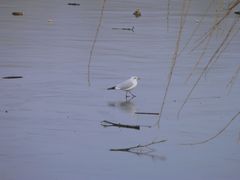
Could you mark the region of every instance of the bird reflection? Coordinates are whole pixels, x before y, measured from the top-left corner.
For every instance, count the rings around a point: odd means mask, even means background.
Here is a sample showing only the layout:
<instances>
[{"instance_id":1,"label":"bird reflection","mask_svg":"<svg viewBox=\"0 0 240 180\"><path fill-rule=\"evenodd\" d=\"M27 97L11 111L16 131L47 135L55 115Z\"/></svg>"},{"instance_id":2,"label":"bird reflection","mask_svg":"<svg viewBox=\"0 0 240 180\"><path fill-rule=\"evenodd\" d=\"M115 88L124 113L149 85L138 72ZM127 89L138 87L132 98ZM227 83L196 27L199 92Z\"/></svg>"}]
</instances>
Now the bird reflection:
<instances>
[{"instance_id":1,"label":"bird reflection","mask_svg":"<svg viewBox=\"0 0 240 180\"><path fill-rule=\"evenodd\" d=\"M126 101L124 101L110 102L109 101L108 106L112 107L116 107L125 112L130 113L135 113L136 109L135 105L132 101L131 103L131 99L130 99Z\"/></svg>"}]
</instances>

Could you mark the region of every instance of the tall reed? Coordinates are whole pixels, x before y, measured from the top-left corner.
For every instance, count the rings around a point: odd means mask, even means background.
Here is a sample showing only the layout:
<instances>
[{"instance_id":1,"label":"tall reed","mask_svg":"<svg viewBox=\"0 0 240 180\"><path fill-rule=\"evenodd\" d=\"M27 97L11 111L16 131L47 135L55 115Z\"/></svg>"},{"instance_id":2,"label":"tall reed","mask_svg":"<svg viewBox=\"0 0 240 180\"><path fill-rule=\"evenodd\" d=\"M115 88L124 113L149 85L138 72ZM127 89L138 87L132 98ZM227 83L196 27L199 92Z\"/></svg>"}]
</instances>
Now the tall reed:
<instances>
[{"instance_id":1,"label":"tall reed","mask_svg":"<svg viewBox=\"0 0 240 180\"><path fill-rule=\"evenodd\" d=\"M205 16L213 4L213 2L216 0L211 0L208 6L204 12L204 14L197 23L197 24L191 34L183 47L179 53L178 57L179 56L181 55L181 54L186 48L190 43L192 39L198 30L204 20L206 16Z\"/></svg>"},{"instance_id":2,"label":"tall reed","mask_svg":"<svg viewBox=\"0 0 240 180\"><path fill-rule=\"evenodd\" d=\"M239 75L240 71L240 64L239 64L236 70L231 78L228 83L226 87L229 87L229 92L230 92L232 87L234 84L236 80Z\"/></svg>"},{"instance_id":3,"label":"tall reed","mask_svg":"<svg viewBox=\"0 0 240 180\"><path fill-rule=\"evenodd\" d=\"M229 15L240 2L240 0L235 0L237 1L232 1L232 3L230 4L228 9L224 15L208 30L210 31L208 31L203 35L199 41L199 43L191 50L194 50L198 48L208 37L211 33L217 29L217 28Z\"/></svg>"},{"instance_id":4,"label":"tall reed","mask_svg":"<svg viewBox=\"0 0 240 180\"><path fill-rule=\"evenodd\" d=\"M210 70L212 66L217 62L221 55L226 49L229 45L235 36L239 33L240 29L240 26L236 31L232 33L232 35L229 39L225 44L225 45L218 54L213 62L214 63L211 63L210 67L209 67L207 72L205 73L209 72L209 68ZM236 22L235 23L237 24L239 20L240 17L236 16L235 19Z\"/></svg>"},{"instance_id":5,"label":"tall reed","mask_svg":"<svg viewBox=\"0 0 240 180\"><path fill-rule=\"evenodd\" d=\"M206 143L214 139L224 132L230 125L235 119L238 119L236 118L240 115L240 111L236 113L224 127L213 136L210 137L204 140L198 142L190 143L183 143L180 145L197 145Z\"/></svg>"},{"instance_id":6,"label":"tall reed","mask_svg":"<svg viewBox=\"0 0 240 180\"><path fill-rule=\"evenodd\" d=\"M222 41L218 47L212 55L208 62L203 69L201 73L197 79L193 86L187 95L185 99L178 112L178 117L179 117L181 112L191 95L194 90L197 86L203 75L208 69L210 65L213 61L217 54L219 53L223 46L227 41L227 40L232 32L236 24L236 21L234 21L232 25Z\"/></svg>"},{"instance_id":7,"label":"tall reed","mask_svg":"<svg viewBox=\"0 0 240 180\"><path fill-rule=\"evenodd\" d=\"M169 31L169 22L170 10L171 0L168 0L167 5L167 31Z\"/></svg>"},{"instance_id":8,"label":"tall reed","mask_svg":"<svg viewBox=\"0 0 240 180\"><path fill-rule=\"evenodd\" d=\"M190 1L192 0L183 0L182 5L181 15L179 28L177 38L175 50L173 54L172 61L170 68L170 71L169 71L167 84L164 95L163 100L161 106L161 107L157 124L159 126L165 103L166 99L169 89L171 83L172 77L175 67L178 54L179 50L180 42L184 25L186 16L187 16L188 9L189 7L188 3L192 2Z\"/></svg>"},{"instance_id":9,"label":"tall reed","mask_svg":"<svg viewBox=\"0 0 240 180\"><path fill-rule=\"evenodd\" d=\"M97 27L96 31L92 44L89 56L88 65L88 86L91 86L91 77L90 79L91 72L90 72L92 57L94 52L95 46L99 32L102 22L104 9L105 7L106 0L103 0L102 9L101 7L101 12Z\"/></svg>"}]
</instances>

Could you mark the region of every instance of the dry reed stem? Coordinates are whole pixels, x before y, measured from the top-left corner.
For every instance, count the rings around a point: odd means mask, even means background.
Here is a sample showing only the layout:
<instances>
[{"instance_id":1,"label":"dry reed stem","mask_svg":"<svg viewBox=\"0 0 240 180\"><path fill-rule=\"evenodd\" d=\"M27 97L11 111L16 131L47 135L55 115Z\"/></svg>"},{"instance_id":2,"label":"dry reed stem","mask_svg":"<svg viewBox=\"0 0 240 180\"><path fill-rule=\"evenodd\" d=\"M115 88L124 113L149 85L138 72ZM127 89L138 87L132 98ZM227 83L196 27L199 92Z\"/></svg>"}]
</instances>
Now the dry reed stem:
<instances>
[{"instance_id":1,"label":"dry reed stem","mask_svg":"<svg viewBox=\"0 0 240 180\"><path fill-rule=\"evenodd\" d=\"M215 23L214 24L218 22L221 17L219 13L223 8L223 1L221 0L217 0L217 2L215 12L216 12L215 15ZM216 28L216 36L218 36L220 28L219 27L218 25Z\"/></svg>"},{"instance_id":2,"label":"dry reed stem","mask_svg":"<svg viewBox=\"0 0 240 180\"><path fill-rule=\"evenodd\" d=\"M188 0L188 4L187 2L185 9L184 8L184 12L183 25L184 25L186 21L186 17L188 14L192 0ZM178 51L179 51L179 50L178 49Z\"/></svg>"},{"instance_id":3,"label":"dry reed stem","mask_svg":"<svg viewBox=\"0 0 240 180\"><path fill-rule=\"evenodd\" d=\"M210 67L209 67L207 72L205 73L207 74L213 65L217 62L221 55L226 49L229 45L233 39L238 33L240 29L239 27L234 34L233 32L233 34L231 38L230 37L226 44L221 50L218 54L213 62L214 63L211 63ZM237 22L240 18L238 16L235 23L237 23Z\"/></svg>"},{"instance_id":4,"label":"dry reed stem","mask_svg":"<svg viewBox=\"0 0 240 180\"><path fill-rule=\"evenodd\" d=\"M193 37L198 30L200 26L204 20L205 16L206 17L204 14L204 17L203 15L197 24L189 37L187 41L179 53L178 56L180 56L183 51L184 51L191 41ZM205 14L207 13L215 0L212 0L209 4L207 8L204 13Z\"/></svg>"},{"instance_id":5,"label":"dry reed stem","mask_svg":"<svg viewBox=\"0 0 240 180\"><path fill-rule=\"evenodd\" d=\"M240 144L240 133L239 131L238 138L237 142Z\"/></svg>"},{"instance_id":6,"label":"dry reed stem","mask_svg":"<svg viewBox=\"0 0 240 180\"><path fill-rule=\"evenodd\" d=\"M204 34L199 42L192 50L193 51L199 47L207 38L211 32L215 31L216 29L222 22L232 11L240 2L240 0L236 0L235 2L233 1L230 6L226 13L213 25L208 31Z\"/></svg>"},{"instance_id":7,"label":"dry reed stem","mask_svg":"<svg viewBox=\"0 0 240 180\"><path fill-rule=\"evenodd\" d=\"M171 65L168 77L168 80L164 95L163 101L162 102L160 111L159 116L157 123L158 127L159 127L161 117L164 107L166 99L170 85L172 78L172 77L176 62L179 49L180 42L182 34L182 32L185 20L184 19L186 16L185 11L186 13L186 9L187 5L186 7L187 0L183 0L182 11L181 17L180 20L180 24L177 38L175 51L172 58L172 65Z\"/></svg>"},{"instance_id":8,"label":"dry reed stem","mask_svg":"<svg viewBox=\"0 0 240 180\"><path fill-rule=\"evenodd\" d=\"M235 36L239 33L240 29L240 27L232 36L228 42L227 42L225 46L220 52L214 61L213 64L216 63L216 62L219 58L221 55L229 45Z\"/></svg>"},{"instance_id":9,"label":"dry reed stem","mask_svg":"<svg viewBox=\"0 0 240 180\"><path fill-rule=\"evenodd\" d=\"M217 133L213 136L204 140L198 142L192 143L184 143L180 145L197 145L206 143L214 139L225 131L236 118L240 115L240 110L239 112L235 114L231 120L223 127L225 128L223 128Z\"/></svg>"},{"instance_id":10,"label":"dry reed stem","mask_svg":"<svg viewBox=\"0 0 240 180\"><path fill-rule=\"evenodd\" d=\"M104 9L105 8L105 4L106 0L103 0L103 4L101 10L101 12L98 24L95 35L93 41L90 52L89 56L88 67L88 86L91 86L90 74L90 70L91 66L92 57L94 50L96 42L99 32L102 22Z\"/></svg>"},{"instance_id":11,"label":"dry reed stem","mask_svg":"<svg viewBox=\"0 0 240 180\"><path fill-rule=\"evenodd\" d=\"M208 46L212 36L211 35L208 37L208 41L207 41L203 50L197 61L193 67L185 82L186 83L189 81L193 74L196 69L200 63L207 50Z\"/></svg>"},{"instance_id":12,"label":"dry reed stem","mask_svg":"<svg viewBox=\"0 0 240 180\"><path fill-rule=\"evenodd\" d=\"M236 1L232 0L232 2L229 2L228 5L228 9L234 5L236 3L234 2Z\"/></svg>"},{"instance_id":13,"label":"dry reed stem","mask_svg":"<svg viewBox=\"0 0 240 180\"><path fill-rule=\"evenodd\" d=\"M183 108L187 102L191 95L193 91L196 87L201 79L204 73L206 72L210 65L213 61L216 56L220 51L224 44L226 42L230 35L233 29L236 24L235 21L230 28L228 32L219 46L213 54L206 65L203 69L203 70L198 78L191 89L180 108L178 112L178 119Z\"/></svg>"},{"instance_id":14,"label":"dry reed stem","mask_svg":"<svg viewBox=\"0 0 240 180\"><path fill-rule=\"evenodd\" d=\"M231 91L232 87L234 84L240 72L240 64L232 77L228 83L226 87L229 87L229 93Z\"/></svg>"},{"instance_id":15,"label":"dry reed stem","mask_svg":"<svg viewBox=\"0 0 240 180\"><path fill-rule=\"evenodd\" d=\"M167 9L167 31L169 31L169 22L170 10L171 0L168 0Z\"/></svg>"}]
</instances>

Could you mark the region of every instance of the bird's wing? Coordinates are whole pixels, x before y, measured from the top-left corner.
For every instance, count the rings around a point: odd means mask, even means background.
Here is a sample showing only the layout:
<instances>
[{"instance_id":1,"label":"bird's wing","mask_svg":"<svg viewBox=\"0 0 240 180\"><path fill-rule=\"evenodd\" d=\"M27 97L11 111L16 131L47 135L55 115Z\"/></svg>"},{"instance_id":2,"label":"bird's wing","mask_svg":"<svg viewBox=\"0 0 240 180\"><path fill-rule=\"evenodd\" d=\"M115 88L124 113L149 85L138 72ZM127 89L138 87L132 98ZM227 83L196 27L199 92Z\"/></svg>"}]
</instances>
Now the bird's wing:
<instances>
[{"instance_id":1,"label":"bird's wing","mask_svg":"<svg viewBox=\"0 0 240 180\"><path fill-rule=\"evenodd\" d=\"M127 90L133 86L135 84L129 79L125 81L116 85L116 88L122 90Z\"/></svg>"}]
</instances>

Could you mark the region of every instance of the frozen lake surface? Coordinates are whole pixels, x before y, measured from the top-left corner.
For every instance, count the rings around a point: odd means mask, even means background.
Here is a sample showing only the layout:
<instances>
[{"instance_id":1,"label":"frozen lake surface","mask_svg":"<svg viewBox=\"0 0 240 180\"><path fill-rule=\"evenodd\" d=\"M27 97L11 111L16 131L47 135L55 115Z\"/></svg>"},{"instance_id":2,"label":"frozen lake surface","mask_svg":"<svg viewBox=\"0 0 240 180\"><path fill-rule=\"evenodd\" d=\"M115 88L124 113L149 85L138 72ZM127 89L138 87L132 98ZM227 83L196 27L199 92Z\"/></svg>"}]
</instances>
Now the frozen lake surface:
<instances>
[{"instance_id":1,"label":"frozen lake surface","mask_svg":"<svg viewBox=\"0 0 240 180\"><path fill-rule=\"evenodd\" d=\"M180 50L184 47L195 27L201 23L189 45L178 56L167 95L159 126L154 126L160 117L153 115L134 114L137 112L152 112L159 113L167 85L170 68L179 30L182 1L134 0L130 1L106 0L102 21L95 44L89 68L89 56L99 22L103 0L89 0L75 1L81 6L68 6L69 1L47 0L0 0L0 77L13 76L23 76L18 79L0 79L0 180L46 180L113 179L117 180L134 179L140 180L152 179L238 180L240 176L240 116L237 116L221 134L209 142L197 145L182 145L186 143L195 143L209 138L221 131L240 110L240 76L235 74L240 64L240 34L236 34L239 27L239 20L234 27L230 37L235 36L219 58L203 76L178 117L177 114L185 98L211 57L223 40L237 15L232 12L221 24L213 34L202 60L189 81L185 81L201 54L206 46L199 46L195 51L191 51L201 37L223 16L230 1L213 4L205 14L209 1L192 0L187 14L180 41ZM105 90L109 87L134 75L141 77L137 88L133 91L138 97L126 102L124 92ZM146 144L160 140L168 141L150 146L154 151L146 153L112 152L110 148L123 148ZM139 130L111 127L105 128L100 125L103 120L132 125L143 125ZM142 16L136 19L132 14L136 8L140 8ZM24 16L12 16L13 11L24 11ZM134 25L134 32L114 28L132 28ZM239 4L235 9L240 9Z\"/></svg>"}]
</instances>

